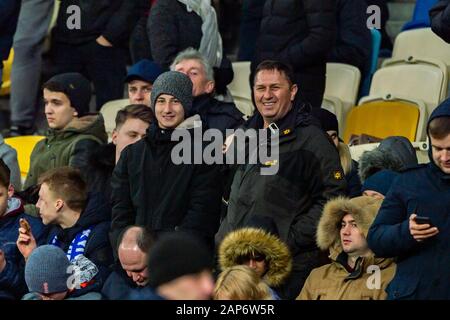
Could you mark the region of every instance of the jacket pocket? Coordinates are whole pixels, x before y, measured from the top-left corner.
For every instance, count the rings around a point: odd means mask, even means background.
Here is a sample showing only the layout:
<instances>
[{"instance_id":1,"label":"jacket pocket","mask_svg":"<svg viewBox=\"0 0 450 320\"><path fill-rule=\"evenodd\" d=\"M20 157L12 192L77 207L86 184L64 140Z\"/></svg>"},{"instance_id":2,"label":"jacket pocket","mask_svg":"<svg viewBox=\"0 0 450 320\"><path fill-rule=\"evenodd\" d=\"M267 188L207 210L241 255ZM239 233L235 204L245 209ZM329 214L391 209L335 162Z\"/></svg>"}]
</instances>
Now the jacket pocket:
<instances>
[{"instance_id":1,"label":"jacket pocket","mask_svg":"<svg viewBox=\"0 0 450 320\"><path fill-rule=\"evenodd\" d=\"M388 294L388 300L403 300L412 299L415 295L418 285L418 281L417 277L412 276L410 277L402 277L394 278L388 286L386 290Z\"/></svg>"}]
</instances>

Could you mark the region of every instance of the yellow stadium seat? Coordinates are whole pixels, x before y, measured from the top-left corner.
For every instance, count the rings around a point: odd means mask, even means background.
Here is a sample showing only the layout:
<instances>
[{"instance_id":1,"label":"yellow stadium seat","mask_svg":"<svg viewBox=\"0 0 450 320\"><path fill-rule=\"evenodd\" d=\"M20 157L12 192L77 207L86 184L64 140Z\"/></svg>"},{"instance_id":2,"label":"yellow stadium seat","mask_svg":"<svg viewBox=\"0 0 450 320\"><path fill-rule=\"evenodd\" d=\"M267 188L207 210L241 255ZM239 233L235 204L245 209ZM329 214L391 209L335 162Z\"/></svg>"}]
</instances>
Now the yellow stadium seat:
<instances>
[{"instance_id":1,"label":"yellow stadium seat","mask_svg":"<svg viewBox=\"0 0 450 320\"><path fill-rule=\"evenodd\" d=\"M7 60L3 61L4 69L3 67L2 84L0 90L0 96L4 96L9 94L10 93L11 83L11 70L14 56L14 52L12 48L9 55L9 56Z\"/></svg>"},{"instance_id":2,"label":"yellow stadium seat","mask_svg":"<svg viewBox=\"0 0 450 320\"><path fill-rule=\"evenodd\" d=\"M349 143L351 136L365 134L383 139L390 136L403 136L407 138L412 142L421 140L424 134L426 115L424 103L402 100L390 97L388 100L369 100L355 107L349 112L344 133L344 142Z\"/></svg>"},{"instance_id":3,"label":"yellow stadium seat","mask_svg":"<svg viewBox=\"0 0 450 320\"><path fill-rule=\"evenodd\" d=\"M14 148L17 152L19 167L20 167L21 175L23 179L27 176L29 170L30 164L30 157L33 150L36 144L41 140L45 138L44 136L19 136L17 137L5 138L5 143L9 145Z\"/></svg>"},{"instance_id":4,"label":"yellow stadium seat","mask_svg":"<svg viewBox=\"0 0 450 320\"><path fill-rule=\"evenodd\" d=\"M115 119L118 111L123 108L129 105L130 105L129 99L118 99L120 100L116 100L110 101L104 104L100 110L100 112L102 115L104 119L106 133L108 134L108 141L111 141L112 137L112 133L115 127Z\"/></svg>"}]
</instances>

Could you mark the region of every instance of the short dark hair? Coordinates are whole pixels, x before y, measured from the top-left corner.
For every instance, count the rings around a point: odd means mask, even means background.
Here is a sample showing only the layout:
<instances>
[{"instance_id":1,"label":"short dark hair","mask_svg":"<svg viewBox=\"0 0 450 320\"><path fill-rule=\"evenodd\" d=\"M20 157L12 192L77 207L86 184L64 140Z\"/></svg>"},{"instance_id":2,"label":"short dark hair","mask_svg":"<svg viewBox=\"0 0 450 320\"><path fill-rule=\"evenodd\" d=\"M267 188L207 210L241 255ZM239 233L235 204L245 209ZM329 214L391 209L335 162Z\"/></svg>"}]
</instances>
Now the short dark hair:
<instances>
[{"instance_id":1,"label":"short dark hair","mask_svg":"<svg viewBox=\"0 0 450 320\"><path fill-rule=\"evenodd\" d=\"M70 101L69 94L65 88L61 83L54 81L47 81L47 82L43 84L42 89L46 89L53 92L60 92L65 94L69 99Z\"/></svg>"},{"instance_id":2,"label":"short dark hair","mask_svg":"<svg viewBox=\"0 0 450 320\"><path fill-rule=\"evenodd\" d=\"M137 236L136 243L138 247L142 252L147 253L149 252L155 241L155 238L152 232L147 228L142 226L134 225L130 225L125 228L119 235L118 239L117 240L117 252L119 248L127 231L135 227L139 229L139 232Z\"/></svg>"},{"instance_id":3,"label":"short dark hair","mask_svg":"<svg viewBox=\"0 0 450 320\"><path fill-rule=\"evenodd\" d=\"M10 177L11 173L9 168L1 158L0 161L0 185L5 187L8 188L10 184Z\"/></svg>"},{"instance_id":4,"label":"short dark hair","mask_svg":"<svg viewBox=\"0 0 450 320\"><path fill-rule=\"evenodd\" d=\"M294 84L294 73L291 66L282 62L278 61L270 60L265 60L260 63L257 67L254 73L253 79L253 83L254 83L259 72L265 70L276 70L283 74L291 86Z\"/></svg>"},{"instance_id":5,"label":"short dark hair","mask_svg":"<svg viewBox=\"0 0 450 320\"><path fill-rule=\"evenodd\" d=\"M141 104L133 104L129 105L118 111L115 119L116 129L118 129L129 119L139 119L149 124L153 122L155 118L153 111L149 106Z\"/></svg>"},{"instance_id":6,"label":"short dark hair","mask_svg":"<svg viewBox=\"0 0 450 320\"><path fill-rule=\"evenodd\" d=\"M80 171L77 169L69 167L61 167L53 169L46 172L39 177L39 183L41 186L44 182L51 192L60 197L66 202L67 206L73 210L84 210L87 202L87 187L86 183L82 177Z\"/></svg>"},{"instance_id":7,"label":"short dark hair","mask_svg":"<svg viewBox=\"0 0 450 320\"><path fill-rule=\"evenodd\" d=\"M450 117L448 116L442 116L444 117L439 117L434 119L429 123L428 130L428 134L434 138L437 139L443 139L449 135L450 133Z\"/></svg>"}]
</instances>

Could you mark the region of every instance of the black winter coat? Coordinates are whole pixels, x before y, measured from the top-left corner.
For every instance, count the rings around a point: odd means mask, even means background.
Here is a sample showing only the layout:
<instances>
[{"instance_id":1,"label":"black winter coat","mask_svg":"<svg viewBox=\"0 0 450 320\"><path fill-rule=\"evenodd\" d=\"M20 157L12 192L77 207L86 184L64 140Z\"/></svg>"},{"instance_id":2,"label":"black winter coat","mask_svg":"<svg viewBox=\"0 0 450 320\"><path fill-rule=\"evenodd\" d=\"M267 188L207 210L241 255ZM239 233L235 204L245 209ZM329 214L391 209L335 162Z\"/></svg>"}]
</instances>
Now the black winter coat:
<instances>
[{"instance_id":1,"label":"black winter coat","mask_svg":"<svg viewBox=\"0 0 450 320\"><path fill-rule=\"evenodd\" d=\"M13 39L17 24L21 5L21 1L15 0L2 0L0 3L0 68L2 68L2 61L7 60L13 43Z\"/></svg>"},{"instance_id":2,"label":"black winter coat","mask_svg":"<svg viewBox=\"0 0 450 320\"><path fill-rule=\"evenodd\" d=\"M434 33L435 33L445 41L450 43L450 0L441 0L435 5L431 8L429 12L431 23L431 27Z\"/></svg>"},{"instance_id":3,"label":"black winter coat","mask_svg":"<svg viewBox=\"0 0 450 320\"><path fill-rule=\"evenodd\" d=\"M234 129L243 124L244 122L243 114L238 110L234 104L220 101L207 94L194 98L191 114L199 114L204 124L209 128L219 129L224 135L226 130L227 129Z\"/></svg>"},{"instance_id":4,"label":"black winter coat","mask_svg":"<svg viewBox=\"0 0 450 320\"><path fill-rule=\"evenodd\" d=\"M142 5L141 0L63 0L60 7L54 32L54 38L56 42L66 43L76 45L86 43L94 40L101 35L102 35L116 47L127 47L129 37L140 16L139 10ZM68 22L74 22L74 11L69 10L67 14L67 9L74 5L80 7L80 13L81 29L71 29L67 27Z\"/></svg>"},{"instance_id":5,"label":"black winter coat","mask_svg":"<svg viewBox=\"0 0 450 320\"><path fill-rule=\"evenodd\" d=\"M115 244L120 233L126 226L136 224L146 226L157 235L176 230L185 230L198 235L211 245L219 223L222 188L221 185L219 167L215 165L197 164L174 164L171 158L172 149L177 145L178 141L171 141L172 132L179 130L187 130L193 139L193 128L186 129L164 130L159 128L157 123L152 123L147 131L147 136L138 142L127 147L122 151L120 159L113 173L112 182L112 202L113 208L112 217L111 242Z\"/></svg>"},{"instance_id":6,"label":"black winter coat","mask_svg":"<svg viewBox=\"0 0 450 320\"><path fill-rule=\"evenodd\" d=\"M158 1L152 6L147 24L147 31L151 45L151 51L153 59L167 71L178 53L189 47L199 49L202 37L202 19L194 11L188 12L186 6L177 0L164 0ZM230 62L224 54L220 68L214 68L214 77L216 84L216 90L218 94L225 94L227 85L233 80L233 70Z\"/></svg>"},{"instance_id":7,"label":"black winter coat","mask_svg":"<svg viewBox=\"0 0 450 320\"><path fill-rule=\"evenodd\" d=\"M315 107L320 107L322 101L325 85L326 61L335 41L336 25L336 0L267 0L264 8L259 37L256 50L256 57L252 64L252 71L256 69L257 65L264 60L278 60L289 64L293 67L295 74L295 82L301 87L299 91L301 102L308 101Z\"/></svg>"}]
</instances>

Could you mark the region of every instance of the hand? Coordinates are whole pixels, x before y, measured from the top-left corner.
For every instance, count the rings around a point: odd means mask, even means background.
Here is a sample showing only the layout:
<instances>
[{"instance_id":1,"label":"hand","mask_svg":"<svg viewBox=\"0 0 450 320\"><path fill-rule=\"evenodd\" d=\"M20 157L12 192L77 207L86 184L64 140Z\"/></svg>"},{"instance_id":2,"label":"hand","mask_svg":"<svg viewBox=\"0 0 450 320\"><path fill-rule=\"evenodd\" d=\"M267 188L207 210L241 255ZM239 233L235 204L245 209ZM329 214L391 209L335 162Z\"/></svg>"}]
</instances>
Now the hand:
<instances>
[{"instance_id":1,"label":"hand","mask_svg":"<svg viewBox=\"0 0 450 320\"><path fill-rule=\"evenodd\" d=\"M432 227L428 224L417 224L415 221L416 214L411 214L410 218L409 219L409 229L411 234L416 241L420 242L426 239L434 236L439 233L439 232L438 228L434 227Z\"/></svg>"},{"instance_id":2,"label":"hand","mask_svg":"<svg viewBox=\"0 0 450 320\"><path fill-rule=\"evenodd\" d=\"M102 46L107 47L113 47L113 45L104 37L103 36L99 36L96 40L97 43Z\"/></svg>"},{"instance_id":3,"label":"hand","mask_svg":"<svg viewBox=\"0 0 450 320\"><path fill-rule=\"evenodd\" d=\"M27 234L25 229L23 228L19 228L19 235L16 244L19 250L25 259L26 260L27 260L32 251L37 247L36 241L31 231Z\"/></svg>"},{"instance_id":4,"label":"hand","mask_svg":"<svg viewBox=\"0 0 450 320\"><path fill-rule=\"evenodd\" d=\"M5 269L6 265L6 259L3 251L1 249L0 252L0 274Z\"/></svg>"}]
</instances>

